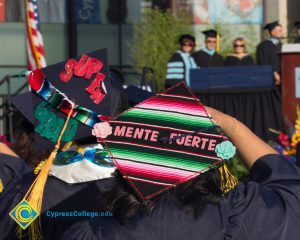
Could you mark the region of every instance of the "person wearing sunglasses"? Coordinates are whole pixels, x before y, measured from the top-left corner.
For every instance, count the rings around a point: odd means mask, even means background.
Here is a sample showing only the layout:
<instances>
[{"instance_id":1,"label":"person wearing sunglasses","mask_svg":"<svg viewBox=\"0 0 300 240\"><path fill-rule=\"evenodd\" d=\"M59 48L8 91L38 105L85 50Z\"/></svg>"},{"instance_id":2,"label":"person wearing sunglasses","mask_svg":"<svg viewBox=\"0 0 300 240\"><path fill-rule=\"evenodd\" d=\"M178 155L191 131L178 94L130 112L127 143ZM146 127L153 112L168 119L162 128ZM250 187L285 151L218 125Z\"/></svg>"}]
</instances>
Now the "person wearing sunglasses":
<instances>
[{"instance_id":1,"label":"person wearing sunglasses","mask_svg":"<svg viewBox=\"0 0 300 240\"><path fill-rule=\"evenodd\" d=\"M219 67L224 65L223 57L216 52L217 41L217 37L218 33L214 30L207 30L202 32L205 36L205 47L194 53L193 56L197 65L200 67Z\"/></svg>"},{"instance_id":2,"label":"person wearing sunglasses","mask_svg":"<svg viewBox=\"0 0 300 240\"><path fill-rule=\"evenodd\" d=\"M188 85L190 84L189 71L193 68L197 68L197 66L192 56L190 55L194 52L195 44L195 39L192 35L186 34L180 36L179 40L180 50L177 51L173 54L168 63L167 68L166 85L165 83L166 88L167 88L181 81L185 81Z\"/></svg>"},{"instance_id":3,"label":"person wearing sunglasses","mask_svg":"<svg viewBox=\"0 0 300 240\"><path fill-rule=\"evenodd\" d=\"M244 38L238 37L240 38L236 38L233 42L234 53L229 54L226 58L225 61L225 65L228 66L246 66L253 65L254 63L253 58L248 54L247 53L246 47L246 43Z\"/></svg>"},{"instance_id":4,"label":"person wearing sunglasses","mask_svg":"<svg viewBox=\"0 0 300 240\"><path fill-rule=\"evenodd\" d=\"M281 24L277 21L271 23L269 23L264 26L263 30L268 30L270 37L267 39L263 41L257 46L256 55L256 63L259 65L271 65L273 66L274 74L274 79L275 85L279 85L281 84L280 73L281 72L280 65L280 60L279 53L281 50L282 42L281 44L281 39L283 36L283 32Z\"/></svg>"}]
</instances>

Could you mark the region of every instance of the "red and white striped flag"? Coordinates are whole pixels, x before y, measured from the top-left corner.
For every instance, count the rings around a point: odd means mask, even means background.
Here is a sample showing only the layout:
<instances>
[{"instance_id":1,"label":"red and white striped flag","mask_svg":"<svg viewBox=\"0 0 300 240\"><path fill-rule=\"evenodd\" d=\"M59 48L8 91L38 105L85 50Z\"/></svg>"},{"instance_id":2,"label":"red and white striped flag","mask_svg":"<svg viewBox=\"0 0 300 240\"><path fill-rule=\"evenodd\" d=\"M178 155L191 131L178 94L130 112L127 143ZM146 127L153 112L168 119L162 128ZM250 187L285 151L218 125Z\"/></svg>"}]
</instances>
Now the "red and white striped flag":
<instances>
[{"instance_id":1,"label":"red and white striped flag","mask_svg":"<svg viewBox=\"0 0 300 240\"><path fill-rule=\"evenodd\" d=\"M38 9L37 0L26 0L26 14L27 36L27 41L28 63L28 69L30 70L34 70L34 69L46 67L46 63L45 56L43 40L40 30L39 16Z\"/></svg>"}]
</instances>

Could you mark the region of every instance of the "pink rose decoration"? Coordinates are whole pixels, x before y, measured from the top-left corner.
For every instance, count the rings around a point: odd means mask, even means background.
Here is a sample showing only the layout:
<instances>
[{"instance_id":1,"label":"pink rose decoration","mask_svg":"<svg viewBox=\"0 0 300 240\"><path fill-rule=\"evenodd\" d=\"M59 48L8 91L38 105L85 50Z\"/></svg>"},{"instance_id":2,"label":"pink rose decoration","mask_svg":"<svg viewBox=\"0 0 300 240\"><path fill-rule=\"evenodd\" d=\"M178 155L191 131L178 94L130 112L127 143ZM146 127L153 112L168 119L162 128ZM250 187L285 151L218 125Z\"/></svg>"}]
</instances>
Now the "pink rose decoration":
<instances>
[{"instance_id":1,"label":"pink rose decoration","mask_svg":"<svg viewBox=\"0 0 300 240\"><path fill-rule=\"evenodd\" d=\"M97 137L98 138L105 138L109 135L112 134L112 128L108 122L102 122L100 123L96 123L93 128L92 133L92 135Z\"/></svg>"}]
</instances>

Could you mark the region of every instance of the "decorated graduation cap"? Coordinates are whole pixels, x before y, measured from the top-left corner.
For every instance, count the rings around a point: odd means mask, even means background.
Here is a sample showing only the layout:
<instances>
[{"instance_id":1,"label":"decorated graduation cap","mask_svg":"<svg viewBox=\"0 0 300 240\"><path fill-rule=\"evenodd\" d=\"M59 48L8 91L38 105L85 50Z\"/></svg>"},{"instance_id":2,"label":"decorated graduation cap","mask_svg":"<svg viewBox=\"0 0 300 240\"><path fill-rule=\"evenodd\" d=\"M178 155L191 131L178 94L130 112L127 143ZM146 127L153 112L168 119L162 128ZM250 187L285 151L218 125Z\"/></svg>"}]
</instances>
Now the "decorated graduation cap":
<instances>
[{"instance_id":1,"label":"decorated graduation cap","mask_svg":"<svg viewBox=\"0 0 300 240\"><path fill-rule=\"evenodd\" d=\"M118 107L120 88L119 82L115 79L111 78L108 70L106 50L99 50L64 62L58 63L42 69L38 69L31 72L28 77L28 82L31 88L31 92L13 99L14 104L35 127L35 131L42 137L48 141L46 145L49 148L53 147L49 143L51 140L56 145L47 160L41 162L39 166L40 170L36 178L22 200L9 215L16 220L17 209L21 208L25 203L31 212L35 212L35 218L41 213L43 194L46 181L51 167L54 160L58 161L63 160L77 162L83 158L91 162L108 166L112 168L112 164L106 161L105 156L98 159L94 157L100 148L92 148L81 154L74 151L73 155L64 159L65 155L56 157L62 141L68 142L86 137L91 135L92 128L96 123L108 120L107 116L113 115ZM30 239L40 239L41 229L38 221L31 223L29 217L25 227L18 222L20 226L24 229L31 224L29 229ZM37 145L40 146L43 142L38 140ZM101 174L98 170L96 174Z\"/></svg>"},{"instance_id":2,"label":"decorated graduation cap","mask_svg":"<svg viewBox=\"0 0 300 240\"><path fill-rule=\"evenodd\" d=\"M136 195L142 202L146 202L157 196L167 190L173 188L182 183L186 182L211 169L220 166L227 159L231 158L235 153L235 148L223 134L220 128L208 113L205 108L193 94L183 81L165 91L150 98L120 115L109 123L113 129L111 134L105 140L114 162L126 180L130 184ZM235 186L236 180L231 180L227 179L226 187L230 181L231 187Z\"/></svg>"},{"instance_id":3,"label":"decorated graduation cap","mask_svg":"<svg viewBox=\"0 0 300 240\"><path fill-rule=\"evenodd\" d=\"M294 26L298 29L300 29L300 21L296 21L294 24Z\"/></svg>"},{"instance_id":4,"label":"decorated graduation cap","mask_svg":"<svg viewBox=\"0 0 300 240\"><path fill-rule=\"evenodd\" d=\"M111 175L114 171L115 167L107 153L100 143L96 144L92 143L78 146L74 141L70 142L73 135L78 136L84 136L86 130L90 136L91 134L91 128L79 123L74 119L70 118L65 132L62 137L67 143L61 150L55 158L50 170L52 175L61 180L68 183L75 183L91 181L111 177ZM35 124L35 117L37 117L39 121L53 118L55 122L51 127L45 129L44 125L40 122L35 126L37 131L44 135L49 134L44 131L53 131L51 134L52 138L51 141L56 141L61 131L62 126L65 122L65 114L52 108L51 105L44 101L37 95L29 92L13 97L12 101L18 109L31 123ZM50 148L55 143L49 144L50 141L45 139L41 136L37 135L36 144L38 144L38 149ZM42 162L34 169L37 174L45 163L44 159L38 159ZM33 106L34 111L28 111L28 106ZM42 117L33 115L37 114L46 114Z\"/></svg>"},{"instance_id":5,"label":"decorated graduation cap","mask_svg":"<svg viewBox=\"0 0 300 240\"><path fill-rule=\"evenodd\" d=\"M112 116L117 110L119 99L120 86L119 81L111 77L108 69L106 49L103 49L55 64L42 69L38 69L31 72L28 77L28 82L31 88L32 93L28 93L13 98L13 103L35 127L37 147L41 150L44 149L51 149L57 140L60 132L73 103L75 102L75 106L66 130L62 138L62 142L68 142L74 140L78 140L90 136L91 129L95 123L105 120L107 116Z\"/></svg>"},{"instance_id":6,"label":"decorated graduation cap","mask_svg":"<svg viewBox=\"0 0 300 240\"><path fill-rule=\"evenodd\" d=\"M269 32L270 34L271 32L275 27L280 26L282 25L278 22L280 21L273 21L275 22L268 23L264 26L263 30L268 30Z\"/></svg>"},{"instance_id":7,"label":"decorated graduation cap","mask_svg":"<svg viewBox=\"0 0 300 240\"><path fill-rule=\"evenodd\" d=\"M106 149L99 143L97 144L78 145L74 144L60 152L58 154L54 160L53 164L51 167L51 175L65 182L70 183L78 183L91 181L108 178L112 176L113 172L115 171L115 167ZM39 170L38 168L35 170Z\"/></svg>"}]
</instances>

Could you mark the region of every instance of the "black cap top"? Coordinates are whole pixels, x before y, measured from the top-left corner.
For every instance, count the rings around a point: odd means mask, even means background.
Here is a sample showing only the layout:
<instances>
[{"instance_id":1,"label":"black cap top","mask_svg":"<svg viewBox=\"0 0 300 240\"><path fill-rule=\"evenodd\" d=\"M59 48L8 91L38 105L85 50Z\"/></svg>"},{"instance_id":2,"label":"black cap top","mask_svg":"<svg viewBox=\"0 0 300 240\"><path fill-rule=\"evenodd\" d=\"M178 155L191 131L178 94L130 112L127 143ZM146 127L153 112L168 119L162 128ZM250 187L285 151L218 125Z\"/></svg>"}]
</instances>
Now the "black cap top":
<instances>
[{"instance_id":1,"label":"black cap top","mask_svg":"<svg viewBox=\"0 0 300 240\"><path fill-rule=\"evenodd\" d=\"M298 30L300 27L300 21L296 21L294 24L294 25Z\"/></svg>"},{"instance_id":2,"label":"black cap top","mask_svg":"<svg viewBox=\"0 0 300 240\"><path fill-rule=\"evenodd\" d=\"M97 122L103 120L104 116L113 116L117 110L120 98L120 86L119 81L111 76L108 69L107 54L106 48L66 61L49 66L40 70L35 70L29 74L28 81L33 92L27 93L13 97L12 101L15 106L34 126L39 150L51 149L54 145L65 121L70 106L69 102L75 100L76 107L62 140L64 142L81 139L90 136L93 125Z\"/></svg>"},{"instance_id":3,"label":"black cap top","mask_svg":"<svg viewBox=\"0 0 300 240\"><path fill-rule=\"evenodd\" d=\"M280 26L282 25L278 22L280 21L276 21L269 23L264 26L263 30L268 30L270 33L275 27Z\"/></svg>"},{"instance_id":4,"label":"black cap top","mask_svg":"<svg viewBox=\"0 0 300 240\"><path fill-rule=\"evenodd\" d=\"M195 45L195 39L192 35L188 34L184 34L180 36L179 41L180 44L184 42L185 41L190 41L194 43Z\"/></svg>"},{"instance_id":5,"label":"black cap top","mask_svg":"<svg viewBox=\"0 0 300 240\"><path fill-rule=\"evenodd\" d=\"M204 31L201 32L207 37L211 37L216 38L218 33L214 30L212 29Z\"/></svg>"}]
</instances>

